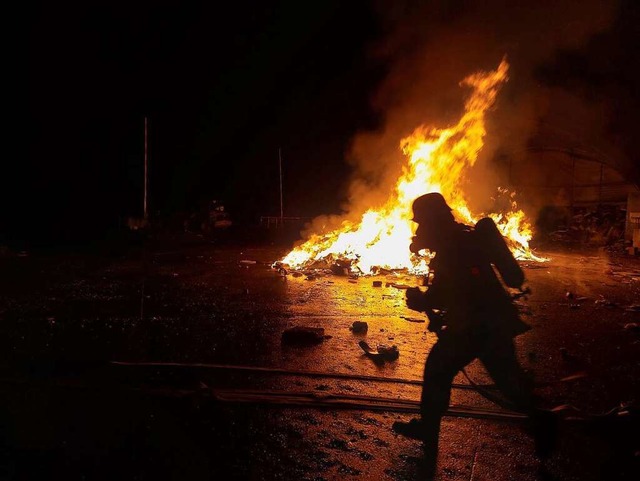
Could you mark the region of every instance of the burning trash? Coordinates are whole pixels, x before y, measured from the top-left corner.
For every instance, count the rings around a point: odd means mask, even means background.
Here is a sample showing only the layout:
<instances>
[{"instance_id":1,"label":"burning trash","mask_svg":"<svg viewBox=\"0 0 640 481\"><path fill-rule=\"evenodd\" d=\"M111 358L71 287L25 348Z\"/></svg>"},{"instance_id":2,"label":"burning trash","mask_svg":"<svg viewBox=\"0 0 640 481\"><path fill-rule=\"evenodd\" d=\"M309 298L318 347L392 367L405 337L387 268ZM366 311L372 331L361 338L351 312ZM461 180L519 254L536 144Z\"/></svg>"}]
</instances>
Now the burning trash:
<instances>
[{"instance_id":1,"label":"burning trash","mask_svg":"<svg viewBox=\"0 0 640 481\"><path fill-rule=\"evenodd\" d=\"M504 59L495 71L478 72L463 79L462 85L471 89L465 103L465 110L457 124L444 128L418 126L410 136L400 140L400 147L405 156L406 162L394 188L384 203L363 213L358 221L344 220L340 228L331 232L314 234L305 242L292 251L279 262L292 269L303 269L322 264L332 266L332 271L344 275L346 271L359 275L371 275L383 269L402 269L414 274L427 274L430 257L428 252L411 253L409 249L414 227L411 221L411 203L416 197L429 192L439 192L446 196L458 220L470 224L487 215L493 219L502 235L506 237L513 253L520 259L541 260L529 248L532 231L523 211L519 210L511 194L504 189L499 189L500 194L509 198L507 211L486 214L472 214L463 190L465 177L478 158L486 134L485 119L487 112L493 105L501 85L507 80L508 63Z\"/></svg>"}]
</instances>

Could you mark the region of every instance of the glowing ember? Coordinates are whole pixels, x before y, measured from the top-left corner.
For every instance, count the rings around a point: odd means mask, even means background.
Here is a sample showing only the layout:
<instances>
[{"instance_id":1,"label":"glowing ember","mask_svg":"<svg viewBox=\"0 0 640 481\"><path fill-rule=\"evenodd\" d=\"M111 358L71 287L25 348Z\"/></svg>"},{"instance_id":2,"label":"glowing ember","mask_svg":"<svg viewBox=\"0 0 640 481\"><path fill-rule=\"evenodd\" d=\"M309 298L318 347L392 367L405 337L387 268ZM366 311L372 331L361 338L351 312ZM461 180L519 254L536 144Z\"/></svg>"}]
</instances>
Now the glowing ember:
<instances>
[{"instance_id":1,"label":"glowing ember","mask_svg":"<svg viewBox=\"0 0 640 481\"><path fill-rule=\"evenodd\" d=\"M409 248L415 225L411 220L411 206L414 199L423 194L431 192L441 192L452 208L457 219L465 223L475 223L482 215L472 215L463 194L460 190L465 173L476 162L485 134L485 116L488 109L494 104L499 88L507 79L508 63L504 59L495 71L475 73L464 79L462 85L471 87L472 91L465 103L465 112L457 124L445 129L429 128L421 125L408 137L401 140L400 147L408 160L394 190L381 208L365 212L359 222L344 221L339 229L325 234L314 234L307 241L290 252L281 262L295 269L307 267L319 261L325 261L330 264L337 260L350 261L351 270L360 274L373 274L377 268L394 269L406 269L415 274L427 272L429 256L417 256L410 253ZM510 211L488 214L495 221L517 258L543 260L532 253L528 245L532 235L531 227L522 211L517 209L516 202L512 201Z\"/></svg>"}]
</instances>

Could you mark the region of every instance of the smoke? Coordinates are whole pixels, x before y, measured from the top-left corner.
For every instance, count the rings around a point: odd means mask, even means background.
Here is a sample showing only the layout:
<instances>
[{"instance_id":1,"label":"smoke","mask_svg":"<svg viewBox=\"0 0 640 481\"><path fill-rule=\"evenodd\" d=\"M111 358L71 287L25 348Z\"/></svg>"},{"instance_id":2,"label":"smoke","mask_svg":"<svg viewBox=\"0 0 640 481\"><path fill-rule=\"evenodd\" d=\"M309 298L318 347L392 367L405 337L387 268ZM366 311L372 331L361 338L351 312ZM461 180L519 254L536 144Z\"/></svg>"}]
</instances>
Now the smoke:
<instances>
[{"instance_id":1,"label":"smoke","mask_svg":"<svg viewBox=\"0 0 640 481\"><path fill-rule=\"evenodd\" d=\"M505 1L497 0L480 2L443 0L426 1L379 1L377 7L386 35L372 48L372 54L385 59L390 66L389 74L373 99L374 108L384 114L385 124L379 131L362 133L354 138L348 157L355 170L347 211L360 212L385 200L400 172L403 159L398 147L400 140L422 124L445 127L455 122L461 114L466 91L458 83L473 71L495 69L505 54L510 64L509 80L500 93L494 110L489 116L485 146L465 188L470 200L490 198L501 181L490 160L499 152L516 152L522 149L543 120L557 106L550 101L551 90L541 85L533 72L560 49L575 49L585 44L591 36L608 28L615 14L615 3L600 1ZM575 108L575 98L567 103Z\"/></svg>"},{"instance_id":2,"label":"smoke","mask_svg":"<svg viewBox=\"0 0 640 481\"><path fill-rule=\"evenodd\" d=\"M420 125L446 127L459 120L467 91L459 82L474 71L495 69L505 55L510 64L509 80L499 94L495 107L488 117L485 145L476 164L465 181L465 192L475 212L489 209L490 200L504 180L492 160L498 154L522 151L530 138L548 118L556 118L563 108L555 103L560 97L566 97L563 105L572 112L582 112L584 118L596 118L590 105L566 92L561 95L541 83L534 73L559 51L580 48L596 33L604 31L612 24L616 11L616 3L609 1L587 0L557 2L540 0L515 2L507 0L470 1L434 0L430 1L382 0L375 4L385 34L371 49L371 55L389 65L389 73L372 99L373 108L386 119L379 130L358 133L354 138L346 158L355 169L343 215L317 218L308 229L308 233L322 233L338 227L345 218L357 220L363 212L384 203L400 175L404 159L399 147L400 141Z\"/></svg>"}]
</instances>

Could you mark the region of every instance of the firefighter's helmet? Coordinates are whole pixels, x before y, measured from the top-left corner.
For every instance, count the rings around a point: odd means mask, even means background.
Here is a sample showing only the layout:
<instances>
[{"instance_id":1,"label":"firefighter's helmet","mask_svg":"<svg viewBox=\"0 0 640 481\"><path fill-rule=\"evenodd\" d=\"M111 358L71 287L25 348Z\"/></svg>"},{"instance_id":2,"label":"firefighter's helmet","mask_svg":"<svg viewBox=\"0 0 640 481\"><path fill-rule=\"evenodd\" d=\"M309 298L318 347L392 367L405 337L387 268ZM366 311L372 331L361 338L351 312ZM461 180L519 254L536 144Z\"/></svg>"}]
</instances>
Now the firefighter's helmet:
<instances>
[{"instance_id":1,"label":"firefighter's helmet","mask_svg":"<svg viewBox=\"0 0 640 481\"><path fill-rule=\"evenodd\" d=\"M413 220L416 222L427 222L433 220L453 220L451 209L441 194L436 192L425 194L415 199L412 206L413 212Z\"/></svg>"}]
</instances>

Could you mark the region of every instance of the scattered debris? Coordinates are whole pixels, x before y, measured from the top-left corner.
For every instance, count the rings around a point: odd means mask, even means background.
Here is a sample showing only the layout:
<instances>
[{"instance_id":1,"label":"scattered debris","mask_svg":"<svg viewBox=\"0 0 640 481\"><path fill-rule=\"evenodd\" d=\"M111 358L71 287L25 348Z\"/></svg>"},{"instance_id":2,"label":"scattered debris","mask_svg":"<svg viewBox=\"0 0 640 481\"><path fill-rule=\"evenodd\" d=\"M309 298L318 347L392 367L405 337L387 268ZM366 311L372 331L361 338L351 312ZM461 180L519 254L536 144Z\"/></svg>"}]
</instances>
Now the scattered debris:
<instances>
[{"instance_id":1,"label":"scattered debris","mask_svg":"<svg viewBox=\"0 0 640 481\"><path fill-rule=\"evenodd\" d=\"M399 348L395 345L390 346L382 345L378 345L378 353L382 355L386 359L392 361L398 359L399 355Z\"/></svg>"},{"instance_id":2,"label":"scattered debris","mask_svg":"<svg viewBox=\"0 0 640 481\"><path fill-rule=\"evenodd\" d=\"M335 275L344 276L348 276L349 274L349 269L346 267L342 267L336 264L333 264L330 269L333 274Z\"/></svg>"},{"instance_id":3,"label":"scattered debris","mask_svg":"<svg viewBox=\"0 0 640 481\"><path fill-rule=\"evenodd\" d=\"M409 322L418 323L425 323L426 321L425 319L413 318L405 316L399 316L403 319Z\"/></svg>"},{"instance_id":4,"label":"scattered debris","mask_svg":"<svg viewBox=\"0 0 640 481\"><path fill-rule=\"evenodd\" d=\"M624 329L635 333L640 333L640 326L638 323L632 322L634 323L627 323L624 325Z\"/></svg>"},{"instance_id":5,"label":"scattered debris","mask_svg":"<svg viewBox=\"0 0 640 481\"><path fill-rule=\"evenodd\" d=\"M378 345L376 352L370 347L366 341L363 340L358 343L361 348L362 348L366 355L375 361L378 362L394 361L398 359L399 355L399 351L396 345L391 346L387 346L382 344Z\"/></svg>"},{"instance_id":6,"label":"scattered debris","mask_svg":"<svg viewBox=\"0 0 640 481\"><path fill-rule=\"evenodd\" d=\"M354 334L366 334L368 330L368 326L367 322L363 321L354 321L350 329Z\"/></svg>"},{"instance_id":7,"label":"scattered debris","mask_svg":"<svg viewBox=\"0 0 640 481\"><path fill-rule=\"evenodd\" d=\"M357 283L357 280L353 279L349 279L348 282L351 283L355 283L353 284Z\"/></svg>"},{"instance_id":8,"label":"scattered debris","mask_svg":"<svg viewBox=\"0 0 640 481\"><path fill-rule=\"evenodd\" d=\"M382 281L378 280L374 280L372 284L373 284L373 287L381 287L382 285Z\"/></svg>"},{"instance_id":9,"label":"scattered debris","mask_svg":"<svg viewBox=\"0 0 640 481\"><path fill-rule=\"evenodd\" d=\"M547 267L546 265L542 264L524 263L520 263L521 267L527 269L543 269Z\"/></svg>"},{"instance_id":10,"label":"scattered debris","mask_svg":"<svg viewBox=\"0 0 640 481\"><path fill-rule=\"evenodd\" d=\"M597 305L601 305L608 308L617 307L617 304L614 302L604 298L602 298L595 301L596 306Z\"/></svg>"},{"instance_id":11,"label":"scattered debris","mask_svg":"<svg viewBox=\"0 0 640 481\"><path fill-rule=\"evenodd\" d=\"M349 276L350 274L352 261L344 259L339 259L334 263L329 266L329 270L335 275L344 276Z\"/></svg>"},{"instance_id":12,"label":"scattered debris","mask_svg":"<svg viewBox=\"0 0 640 481\"><path fill-rule=\"evenodd\" d=\"M292 345L310 345L317 344L330 337L325 335L324 328L319 328L299 326L294 327L286 330L282 333L282 337L281 339L283 344Z\"/></svg>"}]
</instances>

